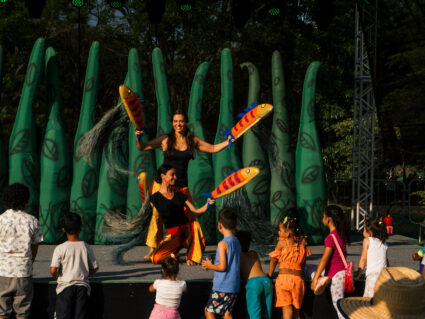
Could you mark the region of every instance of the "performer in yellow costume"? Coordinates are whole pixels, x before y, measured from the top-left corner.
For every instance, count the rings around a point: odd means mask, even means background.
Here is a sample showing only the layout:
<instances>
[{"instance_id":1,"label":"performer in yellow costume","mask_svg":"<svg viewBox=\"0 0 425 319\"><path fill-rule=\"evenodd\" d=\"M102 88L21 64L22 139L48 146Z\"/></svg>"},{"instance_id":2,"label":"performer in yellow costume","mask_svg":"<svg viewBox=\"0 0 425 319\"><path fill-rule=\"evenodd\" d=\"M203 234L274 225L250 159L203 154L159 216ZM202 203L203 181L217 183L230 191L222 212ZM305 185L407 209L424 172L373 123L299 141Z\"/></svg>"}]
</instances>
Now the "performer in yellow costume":
<instances>
[{"instance_id":1,"label":"performer in yellow costume","mask_svg":"<svg viewBox=\"0 0 425 319\"><path fill-rule=\"evenodd\" d=\"M193 202L188 188L188 183L187 172L189 160L194 158L194 154L196 150L208 153L216 153L226 148L231 137L229 136L227 140L221 143L214 145L208 143L193 135L188 129L185 114L180 110L176 110L172 117L172 130L169 134L163 135L145 143L136 138L137 148L142 151L160 148L164 151L164 164L170 165L175 168L177 178L174 186L176 190L187 196L188 200ZM145 257L147 260L151 258L154 250L163 239L163 224L156 208L154 206L153 213L146 239L146 245L151 248L149 252ZM152 195L160 189L160 183L154 182L152 188ZM203 241L204 241L201 228L199 222L195 221L194 226L197 232L200 232ZM143 131L136 130L136 136L143 134ZM188 265L194 264L189 258ZM188 215L189 220L193 220L193 216Z\"/></svg>"}]
</instances>

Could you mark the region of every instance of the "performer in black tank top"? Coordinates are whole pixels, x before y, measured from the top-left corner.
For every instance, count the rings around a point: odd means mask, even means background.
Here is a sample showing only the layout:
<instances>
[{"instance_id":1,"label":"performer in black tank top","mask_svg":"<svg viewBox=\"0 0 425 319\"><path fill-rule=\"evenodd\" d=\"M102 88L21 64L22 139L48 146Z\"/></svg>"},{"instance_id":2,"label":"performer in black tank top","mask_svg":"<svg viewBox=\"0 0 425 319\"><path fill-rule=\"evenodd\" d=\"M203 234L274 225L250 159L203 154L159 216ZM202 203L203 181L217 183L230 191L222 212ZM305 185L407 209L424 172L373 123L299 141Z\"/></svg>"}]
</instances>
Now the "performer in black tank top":
<instances>
[{"instance_id":1,"label":"performer in black tank top","mask_svg":"<svg viewBox=\"0 0 425 319\"><path fill-rule=\"evenodd\" d=\"M205 248L205 243L200 245L203 241L203 237L202 232L196 230L196 221L189 221L184 210L186 205L191 213L195 218L203 214L207 211L208 205L213 205L216 201L208 199L206 204L198 209L190 202L184 194L175 190L176 174L176 170L171 166L164 164L158 170L157 175L155 179L160 185L159 191L153 194L151 198L151 205L155 207L163 221L167 230L167 235L154 251L151 257L152 262L156 264L168 257L173 253L177 254L180 249L186 244L188 249L186 256L188 265L199 264L202 258L202 254Z\"/></svg>"},{"instance_id":2,"label":"performer in black tank top","mask_svg":"<svg viewBox=\"0 0 425 319\"><path fill-rule=\"evenodd\" d=\"M188 187L188 179L187 174L189 161L193 158L188 149L182 151L174 149L173 155L164 157L164 164L173 166L176 170L177 179L175 186L179 188Z\"/></svg>"},{"instance_id":3,"label":"performer in black tank top","mask_svg":"<svg viewBox=\"0 0 425 319\"><path fill-rule=\"evenodd\" d=\"M216 153L226 148L230 135L227 140L219 144L213 145L206 142L191 133L187 126L185 114L180 110L176 110L172 117L172 131L168 134L160 136L145 143L136 138L136 143L139 150L143 151L161 148L164 153L164 164L170 164L176 168L178 177L177 181L177 185L184 194L191 200L191 198L188 187L188 183L187 170L190 159L194 158L196 151L211 153ZM146 238L146 245L152 248L144 258L148 259L151 257L153 250L163 238L161 218L158 215L156 208L154 208L152 218ZM159 185L154 183L152 187L152 193L158 191ZM144 131L135 131L136 136L142 135Z\"/></svg>"}]
</instances>

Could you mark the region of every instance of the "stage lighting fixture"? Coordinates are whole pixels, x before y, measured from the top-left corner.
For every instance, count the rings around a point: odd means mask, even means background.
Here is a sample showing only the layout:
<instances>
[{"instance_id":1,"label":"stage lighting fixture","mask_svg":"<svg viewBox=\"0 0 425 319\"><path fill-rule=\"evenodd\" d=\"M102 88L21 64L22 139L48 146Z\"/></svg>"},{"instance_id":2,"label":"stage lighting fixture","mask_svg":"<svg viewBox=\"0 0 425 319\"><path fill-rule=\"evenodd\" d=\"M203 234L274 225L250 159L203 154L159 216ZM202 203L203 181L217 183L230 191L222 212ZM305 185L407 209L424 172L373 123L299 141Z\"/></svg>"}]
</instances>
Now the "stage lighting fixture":
<instances>
[{"instance_id":1,"label":"stage lighting fixture","mask_svg":"<svg viewBox=\"0 0 425 319\"><path fill-rule=\"evenodd\" d=\"M71 0L72 7L73 6L77 8L82 8L84 5L85 7L86 1L87 0Z\"/></svg>"},{"instance_id":2,"label":"stage lighting fixture","mask_svg":"<svg viewBox=\"0 0 425 319\"><path fill-rule=\"evenodd\" d=\"M150 22L153 24L158 24L161 22L162 16L165 11L165 0L147 0L146 4L146 8L149 18Z\"/></svg>"},{"instance_id":3,"label":"stage lighting fixture","mask_svg":"<svg viewBox=\"0 0 425 319\"><path fill-rule=\"evenodd\" d=\"M107 2L110 6L110 7L114 9L118 9L122 8L125 3L125 0L107 0Z\"/></svg>"},{"instance_id":4,"label":"stage lighting fixture","mask_svg":"<svg viewBox=\"0 0 425 319\"><path fill-rule=\"evenodd\" d=\"M232 14L235 26L239 28L243 28L245 25L247 21L250 16L251 6L250 0L231 0L230 2L231 6Z\"/></svg>"},{"instance_id":5,"label":"stage lighting fixture","mask_svg":"<svg viewBox=\"0 0 425 319\"><path fill-rule=\"evenodd\" d=\"M8 0L0 0L0 3L4 3L8 2Z\"/></svg>"},{"instance_id":6,"label":"stage lighting fixture","mask_svg":"<svg viewBox=\"0 0 425 319\"><path fill-rule=\"evenodd\" d=\"M178 9L184 12L188 12L191 11L194 5L194 1L192 0L176 0L177 5Z\"/></svg>"},{"instance_id":7,"label":"stage lighting fixture","mask_svg":"<svg viewBox=\"0 0 425 319\"><path fill-rule=\"evenodd\" d=\"M45 6L46 2L46 0L25 0L25 3L28 9L29 15L32 18L41 18L41 14Z\"/></svg>"},{"instance_id":8,"label":"stage lighting fixture","mask_svg":"<svg viewBox=\"0 0 425 319\"><path fill-rule=\"evenodd\" d=\"M266 10L269 15L273 16L277 16L281 14L282 12L283 0L269 0L267 1L266 2Z\"/></svg>"}]
</instances>

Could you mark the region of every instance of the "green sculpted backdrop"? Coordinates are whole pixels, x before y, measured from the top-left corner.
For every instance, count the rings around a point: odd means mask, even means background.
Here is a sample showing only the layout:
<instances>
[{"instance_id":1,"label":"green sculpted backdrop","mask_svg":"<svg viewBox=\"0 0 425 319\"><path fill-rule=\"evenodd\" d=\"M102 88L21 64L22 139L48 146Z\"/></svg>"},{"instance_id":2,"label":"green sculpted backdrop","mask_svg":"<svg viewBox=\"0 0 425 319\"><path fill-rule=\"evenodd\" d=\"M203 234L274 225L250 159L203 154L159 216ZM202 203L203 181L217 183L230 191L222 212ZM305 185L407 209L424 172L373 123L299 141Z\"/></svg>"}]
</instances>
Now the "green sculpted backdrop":
<instances>
[{"instance_id":1,"label":"green sculpted backdrop","mask_svg":"<svg viewBox=\"0 0 425 319\"><path fill-rule=\"evenodd\" d=\"M81 215L83 219L81 238L90 243L108 244L103 234L104 216L106 211L127 213L127 219L132 222L141 205L136 174L146 170L152 182L157 166L163 162L162 151L139 152L136 147L134 129L128 120L125 110L119 105L112 108L95 127L95 111L99 81L99 43L93 43L89 54L78 126L74 139L73 174L70 179L71 152L67 145L60 115L60 90L59 73L54 49L50 48L45 52L44 39L37 39L31 54L22 93L9 143L9 183L20 182L30 187L31 199L27 210L34 215L38 211L46 242L57 243L63 238L60 229L60 218L70 204L70 210ZM250 130L243 136L243 166L255 166L260 168L261 174L246 187L250 205L242 200L243 209L251 208L256 223L264 219L264 227L278 223L287 214L298 215L303 229L310 239L310 243L321 244L325 233L321 221L322 212L327 200L322 155L315 122L315 100L316 78L320 63L314 61L307 70L304 83L301 114L295 162L290 148L291 142L288 115L285 99L285 84L280 53L275 51L272 58L272 80L274 109L271 128L259 125L255 135ZM196 207L206 203L202 193L210 192L231 172L242 166L237 141L230 149L211 155L198 152L188 167L189 185ZM224 141L223 131L231 129L237 122L234 116L234 78L232 58L229 48L221 51L221 93L217 127L214 144ZM160 48L154 48L152 55L153 71L155 83L158 121L156 136L171 131L171 108L163 57ZM188 125L194 134L205 141L205 134L202 123L202 106L205 79L211 64L204 62L198 68L193 78L188 111ZM46 73L48 122L39 146L36 140L33 107L37 90L44 68ZM129 51L127 76L125 83L143 98L142 73L139 57L136 50ZM248 104L253 102L264 103L270 101L259 101L260 89L259 73L253 63L246 63L241 66L249 72ZM216 209L212 209L200 218L207 243L214 244L220 236L216 232ZM7 154L0 141L0 183L5 183L7 172ZM90 156L82 158L76 150L80 144ZM0 45L0 80L1 84L3 51ZM149 139L148 133L143 135L144 142ZM80 143L82 136L88 136L84 143ZM217 207L222 206L219 199ZM41 181L39 172L41 166Z\"/></svg>"},{"instance_id":2,"label":"green sculpted backdrop","mask_svg":"<svg viewBox=\"0 0 425 319\"><path fill-rule=\"evenodd\" d=\"M285 97L285 83L283 70L280 53L275 51L272 57L272 83L273 103L274 107L273 114L273 120L270 139L270 154L269 158L271 175L270 188L270 220L273 225L277 225L292 209L296 208L295 181L294 177L295 173L294 155L290 148L291 142L290 128L287 107Z\"/></svg>"},{"instance_id":3,"label":"green sculpted backdrop","mask_svg":"<svg viewBox=\"0 0 425 319\"><path fill-rule=\"evenodd\" d=\"M216 135L214 143L217 144L224 141L227 137L223 135L223 131L231 129L235 123L234 116L234 107L233 103L234 99L233 64L230 49L223 49L221 55L221 89L220 108ZM242 166L237 151L237 143L233 143L230 150L224 150L218 153L213 154L212 156L214 171L214 186L218 186L221 182L223 178L227 176L229 172L233 172ZM217 207L220 207L222 199L219 199L216 204ZM222 235L217 232L218 239Z\"/></svg>"},{"instance_id":4,"label":"green sculpted backdrop","mask_svg":"<svg viewBox=\"0 0 425 319\"><path fill-rule=\"evenodd\" d=\"M97 151L91 159L91 165L89 165L85 159L77 155L76 151L78 147L79 141L93 126L95 122L95 108L97 99L99 78L99 58L100 46L98 42L93 42L89 54L83 93L82 103L78 125L74 140L73 175L70 199L70 207L71 211L79 214L82 218L83 222L82 230L80 238L92 244L94 240L96 213L96 209L100 159L100 151Z\"/></svg>"},{"instance_id":5,"label":"green sculpted backdrop","mask_svg":"<svg viewBox=\"0 0 425 319\"><path fill-rule=\"evenodd\" d=\"M58 66L54 49L50 47L46 50L45 59L45 69L47 88L47 110L48 120L41 150L41 158L40 162L41 166L40 199L39 220L42 227L44 239L44 243L56 243L60 241L64 238L64 234L61 230L60 220L63 215L69 211L69 201L71 181L71 159L68 145L60 114L60 87Z\"/></svg>"},{"instance_id":6,"label":"green sculpted backdrop","mask_svg":"<svg viewBox=\"0 0 425 319\"><path fill-rule=\"evenodd\" d=\"M142 152L137 149L136 142L135 131L134 127L130 122L129 127L129 171L127 191L127 216L130 218L136 216L141 206L141 199L137 179L138 174L143 171L148 173L150 183L152 183L156 170L155 155L154 151L144 151ZM138 55L137 50L133 48L129 51L128 68L129 87L143 99L142 72ZM149 139L148 133L142 136L142 141L146 143ZM144 116L145 123L148 123L145 111Z\"/></svg>"},{"instance_id":7,"label":"green sculpted backdrop","mask_svg":"<svg viewBox=\"0 0 425 319\"><path fill-rule=\"evenodd\" d=\"M259 140L255 134L250 130L243 135L243 146L242 157L243 167L256 167L260 169L260 174L245 186L250 203L251 209L258 218L269 219L269 207L270 185L270 170L268 160ZM249 76L249 85L247 106L249 106L253 103L257 104L260 90L260 81L258 71L254 64L248 62L242 64L241 67L247 69Z\"/></svg>"},{"instance_id":8,"label":"green sculpted backdrop","mask_svg":"<svg viewBox=\"0 0 425 319\"><path fill-rule=\"evenodd\" d=\"M126 212L126 201L127 195L128 175L116 170L111 163L107 161L107 152L112 155L112 147L110 141L115 138L119 132L120 128L115 128L109 136L109 145L103 149L99 174L99 181L97 202L96 215L95 244L109 244L108 239L104 234L103 227L105 222L104 218L106 211ZM124 144L122 147L122 155L128 158L128 144ZM128 74L123 84L129 86L129 76ZM123 106L120 110L122 114L126 113Z\"/></svg>"},{"instance_id":9,"label":"green sculpted backdrop","mask_svg":"<svg viewBox=\"0 0 425 319\"><path fill-rule=\"evenodd\" d=\"M156 93L157 102L158 108L157 121L157 135L158 137L164 134L168 134L172 130L171 119L171 115L172 113L171 108L168 88L164 61L162 53L159 48L154 48L152 55L153 71ZM163 162L164 157L163 153L161 149L157 149L155 154L156 156L156 163L158 168Z\"/></svg>"},{"instance_id":10,"label":"green sculpted backdrop","mask_svg":"<svg viewBox=\"0 0 425 319\"><path fill-rule=\"evenodd\" d=\"M30 191L30 200L27 206L27 211L33 215L37 215L39 207L39 197L40 175L38 146L36 141L35 122L33 111L36 93L43 73L44 64L45 44L44 39L40 38L35 42L31 54L22 91L22 93L9 143L9 163L10 167L9 174L9 183L21 182L28 187Z\"/></svg>"},{"instance_id":11,"label":"green sculpted backdrop","mask_svg":"<svg viewBox=\"0 0 425 319\"><path fill-rule=\"evenodd\" d=\"M194 160L189 161L188 172L188 179L189 187L195 206L200 207L205 204L206 199L202 194L211 191L214 187L212 163L210 154L201 152L196 152ZM205 140L204 130L202 124L202 108L204 84L210 64L204 61L198 68L193 79L190 97L188 113L188 126L193 134L203 140ZM215 244L216 240L216 229L214 208L211 208L207 213L203 215L198 219L202 227L205 240L207 244Z\"/></svg>"},{"instance_id":12,"label":"green sculpted backdrop","mask_svg":"<svg viewBox=\"0 0 425 319\"><path fill-rule=\"evenodd\" d=\"M309 67L306 73L303 90L302 101L302 106L296 154L296 176L297 202L298 210L301 226L305 232L309 235L309 243L319 244L323 243L325 231L322 221L322 213L327 201L324 174L323 160L315 120L315 100L316 78L318 70L320 66L320 62L313 62Z\"/></svg>"}]
</instances>

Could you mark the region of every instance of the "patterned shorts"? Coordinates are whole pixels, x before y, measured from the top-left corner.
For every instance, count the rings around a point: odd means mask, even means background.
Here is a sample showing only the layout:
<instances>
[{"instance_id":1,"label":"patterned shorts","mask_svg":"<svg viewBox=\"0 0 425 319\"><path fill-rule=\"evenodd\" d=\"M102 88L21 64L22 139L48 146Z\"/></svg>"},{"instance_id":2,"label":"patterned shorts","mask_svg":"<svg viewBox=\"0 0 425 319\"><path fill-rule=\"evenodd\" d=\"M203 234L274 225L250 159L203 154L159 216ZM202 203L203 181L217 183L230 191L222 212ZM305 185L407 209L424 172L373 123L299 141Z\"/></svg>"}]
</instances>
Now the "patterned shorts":
<instances>
[{"instance_id":1,"label":"patterned shorts","mask_svg":"<svg viewBox=\"0 0 425 319\"><path fill-rule=\"evenodd\" d=\"M212 290L207 304L205 308L205 311L209 312L223 316L225 312L229 312L231 314L238 295L237 293L230 293L220 292L213 290Z\"/></svg>"}]
</instances>

